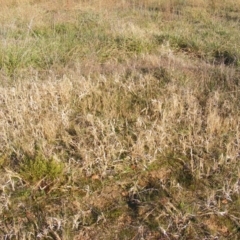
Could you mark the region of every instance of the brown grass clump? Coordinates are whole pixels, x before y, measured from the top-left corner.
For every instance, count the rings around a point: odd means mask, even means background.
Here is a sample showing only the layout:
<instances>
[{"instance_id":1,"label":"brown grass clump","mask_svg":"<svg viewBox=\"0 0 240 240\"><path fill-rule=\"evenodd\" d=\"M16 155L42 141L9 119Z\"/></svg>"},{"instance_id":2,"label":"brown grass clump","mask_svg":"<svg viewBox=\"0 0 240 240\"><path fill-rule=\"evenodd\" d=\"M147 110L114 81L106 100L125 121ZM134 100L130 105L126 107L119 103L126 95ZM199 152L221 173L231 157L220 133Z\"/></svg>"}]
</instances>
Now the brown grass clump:
<instances>
[{"instance_id":1,"label":"brown grass clump","mask_svg":"<svg viewBox=\"0 0 240 240\"><path fill-rule=\"evenodd\" d=\"M240 7L237 1L163 1L94 1L45 1L1 1L0 18L0 169L0 235L2 239L168 239L239 239L240 235L240 170L240 125L239 105L240 97L239 84L240 74L239 25Z\"/></svg>"}]
</instances>

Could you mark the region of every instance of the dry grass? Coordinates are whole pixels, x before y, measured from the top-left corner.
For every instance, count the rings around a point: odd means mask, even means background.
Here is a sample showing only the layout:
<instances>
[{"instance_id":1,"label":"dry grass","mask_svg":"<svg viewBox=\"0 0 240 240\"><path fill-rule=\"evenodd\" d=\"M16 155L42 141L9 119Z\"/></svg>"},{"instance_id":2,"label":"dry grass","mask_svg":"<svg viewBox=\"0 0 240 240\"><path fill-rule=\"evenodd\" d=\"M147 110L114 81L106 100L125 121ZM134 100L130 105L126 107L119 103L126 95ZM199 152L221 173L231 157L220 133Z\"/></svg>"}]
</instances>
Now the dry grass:
<instances>
[{"instance_id":1,"label":"dry grass","mask_svg":"<svg viewBox=\"0 0 240 240\"><path fill-rule=\"evenodd\" d=\"M239 112L240 92L239 87L240 71L239 28L240 4L235 1L182 1L178 0L168 1L113 1L29 1L1 1L0 20L0 171L1 175L0 184L0 235L2 239L180 239L240 239L240 116Z\"/></svg>"}]
</instances>

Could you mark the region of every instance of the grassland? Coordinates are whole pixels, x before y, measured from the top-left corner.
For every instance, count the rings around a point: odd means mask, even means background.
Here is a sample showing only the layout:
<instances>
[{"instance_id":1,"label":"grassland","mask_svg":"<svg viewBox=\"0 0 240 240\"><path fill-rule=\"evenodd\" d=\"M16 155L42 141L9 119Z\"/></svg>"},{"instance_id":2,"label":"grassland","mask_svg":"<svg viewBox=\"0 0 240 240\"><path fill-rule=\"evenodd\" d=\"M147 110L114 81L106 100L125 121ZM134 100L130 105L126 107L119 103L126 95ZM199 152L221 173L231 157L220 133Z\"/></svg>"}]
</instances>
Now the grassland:
<instances>
[{"instance_id":1,"label":"grassland","mask_svg":"<svg viewBox=\"0 0 240 240\"><path fill-rule=\"evenodd\" d=\"M239 239L240 235L240 32L240 1L175 0L83 1L12 0L6 1L0 0L0 177L0 239L72 239L76 240L105 239L139 240L172 239Z\"/></svg>"}]
</instances>

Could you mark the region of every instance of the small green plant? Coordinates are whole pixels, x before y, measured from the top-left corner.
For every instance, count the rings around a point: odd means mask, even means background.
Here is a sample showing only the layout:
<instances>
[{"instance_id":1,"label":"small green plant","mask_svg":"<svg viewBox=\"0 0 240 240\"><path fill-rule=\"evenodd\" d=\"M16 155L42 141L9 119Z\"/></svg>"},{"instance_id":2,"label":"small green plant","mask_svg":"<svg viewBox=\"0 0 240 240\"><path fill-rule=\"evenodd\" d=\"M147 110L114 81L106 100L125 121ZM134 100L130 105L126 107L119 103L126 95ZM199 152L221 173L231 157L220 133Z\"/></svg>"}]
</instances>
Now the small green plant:
<instances>
[{"instance_id":1,"label":"small green plant","mask_svg":"<svg viewBox=\"0 0 240 240\"><path fill-rule=\"evenodd\" d=\"M51 159L47 159L43 156L42 155L38 155L34 158L25 159L21 165L20 172L24 180L34 184L40 180L45 179L45 181L52 181L57 178L61 177L63 172L63 163L59 162L58 162L52 158Z\"/></svg>"}]
</instances>

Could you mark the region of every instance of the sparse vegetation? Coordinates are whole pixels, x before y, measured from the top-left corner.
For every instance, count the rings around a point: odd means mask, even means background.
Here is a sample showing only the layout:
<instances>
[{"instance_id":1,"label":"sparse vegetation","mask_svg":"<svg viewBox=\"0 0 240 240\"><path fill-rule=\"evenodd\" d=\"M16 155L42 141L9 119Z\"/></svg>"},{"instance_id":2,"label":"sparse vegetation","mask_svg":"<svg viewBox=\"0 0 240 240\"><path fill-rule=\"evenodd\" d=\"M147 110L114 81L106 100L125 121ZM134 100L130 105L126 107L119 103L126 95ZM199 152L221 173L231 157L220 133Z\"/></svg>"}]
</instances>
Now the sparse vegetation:
<instances>
[{"instance_id":1,"label":"sparse vegetation","mask_svg":"<svg viewBox=\"0 0 240 240\"><path fill-rule=\"evenodd\" d=\"M239 1L173 0L133 0L129 1L95 0L36 1L32 0L6 1L0 0L0 175L0 235L2 239L163 239L240 239L240 87L240 47L239 28L240 5Z\"/></svg>"}]
</instances>

